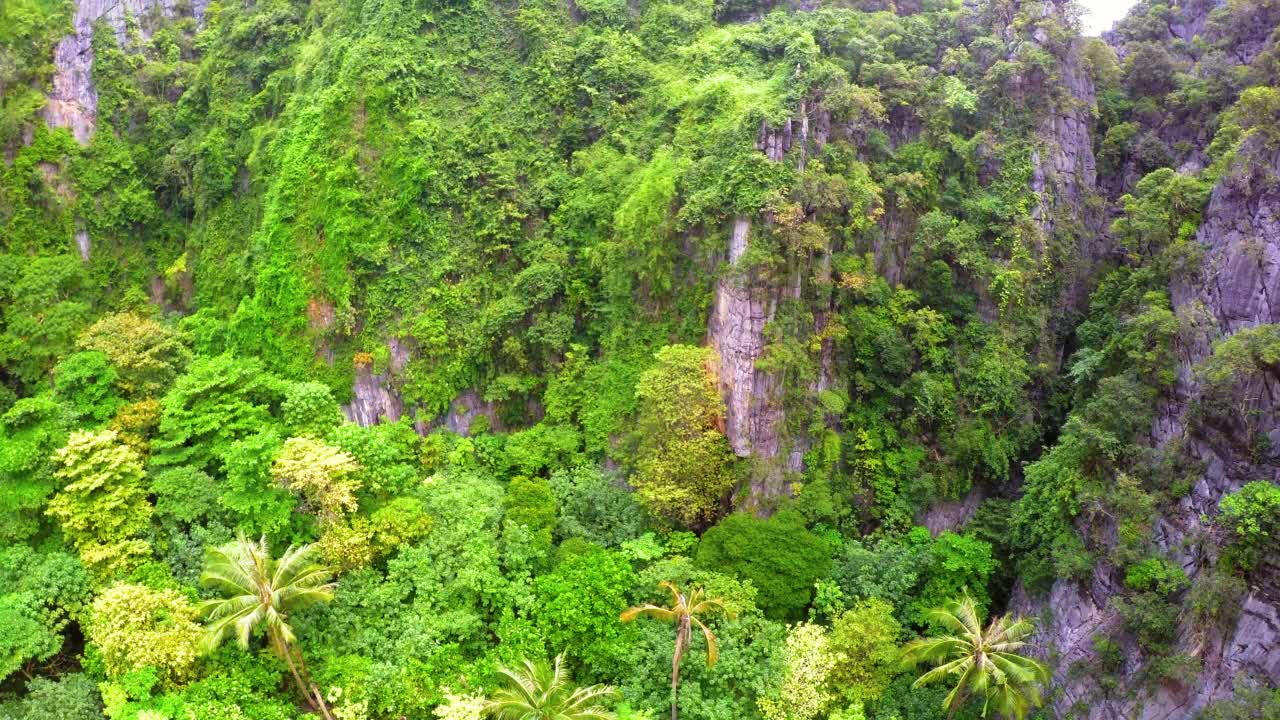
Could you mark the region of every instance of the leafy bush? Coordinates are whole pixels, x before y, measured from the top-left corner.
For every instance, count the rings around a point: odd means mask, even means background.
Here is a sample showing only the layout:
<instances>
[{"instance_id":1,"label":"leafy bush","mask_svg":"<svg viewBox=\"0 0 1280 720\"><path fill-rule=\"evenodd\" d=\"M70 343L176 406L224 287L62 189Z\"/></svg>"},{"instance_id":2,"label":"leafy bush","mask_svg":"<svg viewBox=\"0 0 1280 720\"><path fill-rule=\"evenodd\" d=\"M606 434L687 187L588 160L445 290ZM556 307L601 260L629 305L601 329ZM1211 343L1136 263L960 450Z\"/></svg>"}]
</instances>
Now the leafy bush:
<instances>
[{"instance_id":1,"label":"leafy bush","mask_svg":"<svg viewBox=\"0 0 1280 720\"><path fill-rule=\"evenodd\" d=\"M1248 483L1238 491L1224 496L1220 503L1219 524L1231 534L1231 554L1242 569L1251 570L1280 547L1280 487L1268 481L1256 481Z\"/></svg>"},{"instance_id":2,"label":"leafy bush","mask_svg":"<svg viewBox=\"0 0 1280 720\"><path fill-rule=\"evenodd\" d=\"M580 466L572 469L558 471L551 476L549 483L559 510L558 533L561 538L578 537L606 546L615 546L640 536L647 526L647 515L633 494L627 490L612 476L592 466Z\"/></svg>"},{"instance_id":3,"label":"leafy bush","mask_svg":"<svg viewBox=\"0 0 1280 720\"><path fill-rule=\"evenodd\" d=\"M813 597L814 583L829 572L833 549L826 540L806 529L802 517L795 513L783 511L766 520L744 513L730 515L705 533L697 548L697 564L704 569L730 573L751 581L758 592L758 604L767 617L775 619L797 619L802 617Z\"/></svg>"},{"instance_id":4,"label":"leafy bush","mask_svg":"<svg viewBox=\"0 0 1280 720\"><path fill-rule=\"evenodd\" d=\"M171 589L156 590L140 585L117 584L104 591L94 602L87 632L88 637L100 651L107 676L113 680L120 679L130 672L147 668L155 671L162 686L190 678L205 631L196 621L197 612L185 596Z\"/></svg>"},{"instance_id":5,"label":"leafy bush","mask_svg":"<svg viewBox=\"0 0 1280 720\"><path fill-rule=\"evenodd\" d=\"M726 438L716 427L724 415L723 401L711 371L714 361L710 350L685 346L667 346L656 354L657 365L641 374L636 393L640 406L637 424L636 472L631 481L638 495L651 510L686 525L702 524L715 516L732 485L731 456Z\"/></svg>"},{"instance_id":6,"label":"leafy bush","mask_svg":"<svg viewBox=\"0 0 1280 720\"><path fill-rule=\"evenodd\" d=\"M56 680L40 677L34 678L27 683L25 696L10 702L0 702L0 717L4 720L100 720L102 713L101 703L96 683L84 673L69 673Z\"/></svg>"},{"instance_id":7,"label":"leafy bush","mask_svg":"<svg viewBox=\"0 0 1280 720\"><path fill-rule=\"evenodd\" d=\"M127 313L117 313L102 318L85 330L76 341L83 348L104 353L119 374L119 387L125 397L136 399L159 396L168 391L176 377L183 372L192 357L184 337L178 332L153 319Z\"/></svg>"},{"instance_id":8,"label":"leafy bush","mask_svg":"<svg viewBox=\"0 0 1280 720\"><path fill-rule=\"evenodd\" d=\"M64 537L76 549L85 565L102 579L135 567L149 551L148 543L140 537L149 526L153 508L142 484L143 470L139 459L132 449L120 443L117 435L109 430L95 433L75 432L55 455L58 467L54 474L66 484L49 503L47 513L58 521Z\"/></svg>"},{"instance_id":9,"label":"leafy bush","mask_svg":"<svg viewBox=\"0 0 1280 720\"><path fill-rule=\"evenodd\" d=\"M581 677L592 678L612 677L622 672L633 643L634 625L618 623L618 617L628 606L627 595L636 578L630 565L622 555L612 551L599 549L567 558L551 572L536 579L537 604L535 615L538 626L548 643L581 663L585 670Z\"/></svg>"},{"instance_id":10,"label":"leafy bush","mask_svg":"<svg viewBox=\"0 0 1280 720\"><path fill-rule=\"evenodd\" d=\"M57 397L69 406L78 417L93 424L101 423L111 418L123 402L115 391L117 372L109 365L105 354L97 351L86 351L69 355L60 361L53 371Z\"/></svg>"}]
</instances>

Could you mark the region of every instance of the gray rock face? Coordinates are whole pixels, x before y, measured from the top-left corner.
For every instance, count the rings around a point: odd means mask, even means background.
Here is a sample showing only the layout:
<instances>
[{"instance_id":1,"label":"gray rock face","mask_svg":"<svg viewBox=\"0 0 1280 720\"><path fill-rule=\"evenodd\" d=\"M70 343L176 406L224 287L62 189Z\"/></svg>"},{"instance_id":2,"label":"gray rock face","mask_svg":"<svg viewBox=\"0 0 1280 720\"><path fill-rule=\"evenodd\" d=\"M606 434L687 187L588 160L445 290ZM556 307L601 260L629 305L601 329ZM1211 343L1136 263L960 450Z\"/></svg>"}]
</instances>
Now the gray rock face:
<instances>
[{"instance_id":1,"label":"gray rock face","mask_svg":"<svg viewBox=\"0 0 1280 720\"><path fill-rule=\"evenodd\" d=\"M498 409L496 403L484 400L475 390L467 390L460 394L451 405L450 409L441 422L443 426L452 432L463 435L470 435L472 423L481 416L487 417L490 428L497 431L503 431L504 427L498 415Z\"/></svg>"},{"instance_id":2,"label":"gray rock face","mask_svg":"<svg viewBox=\"0 0 1280 720\"><path fill-rule=\"evenodd\" d=\"M781 292L798 293L798 288L782 290L757 282L743 275L729 275L718 284L708 331L708 343L719 355L719 381L726 406L725 433L735 453L741 457L752 457L764 460L763 467L753 474L751 500L759 504L783 493L781 468L774 461L779 454L783 413L779 383L771 374L757 370L756 362L765 350L764 327L773 318ZM729 236L728 259L730 264L736 262L747 249L752 221L745 217L737 217Z\"/></svg>"},{"instance_id":3,"label":"gray rock face","mask_svg":"<svg viewBox=\"0 0 1280 720\"><path fill-rule=\"evenodd\" d=\"M1238 166L1215 187L1198 238L1205 251L1203 277L1198 285L1180 284L1173 287L1175 305L1188 308L1198 302L1211 313L1219 332L1225 336L1241 329L1262 324L1280 323L1280 223L1280 188L1276 188L1276 179L1280 177L1280 155L1262 148L1261 138L1255 138L1241 150L1247 170Z\"/></svg>"},{"instance_id":4,"label":"gray rock face","mask_svg":"<svg viewBox=\"0 0 1280 720\"><path fill-rule=\"evenodd\" d=\"M397 422L403 413L403 404L399 397L388 385L389 376L382 374L374 374L369 367L357 368L353 389L353 402L341 407L347 419L362 426L370 426L383 420Z\"/></svg>"},{"instance_id":5,"label":"gray rock face","mask_svg":"<svg viewBox=\"0 0 1280 720\"><path fill-rule=\"evenodd\" d=\"M129 18L140 18L158 6L166 15L173 15L176 10L175 0L77 0L72 33L61 40L55 50L52 90L42 113L47 125L52 128L67 127L82 145L88 142L97 123L97 94L92 82L92 37L95 24L101 21L108 23L114 30L118 41L123 45L127 42L127 22ZM209 0L191 0L191 11L197 19L202 19Z\"/></svg>"},{"instance_id":6,"label":"gray rock face","mask_svg":"<svg viewBox=\"0 0 1280 720\"><path fill-rule=\"evenodd\" d=\"M1093 83L1086 70L1081 38L1074 38L1066 47L1053 50L1058 57L1059 85L1055 108L1044 117L1037 132L1041 147L1033 153L1032 189L1040 199L1032 214L1047 240L1058 233L1061 218L1068 218L1075 224L1077 265L1080 270L1066 288L1065 307L1079 307L1087 301L1087 271L1106 250L1101 215L1085 212L1086 201L1095 191L1097 180L1096 161L1093 150L1093 133L1096 98ZM1068 11L1064 5L1046 5L1045 12L1063 15ZM1047 39L1038 37L1036 42L1045 43Z\"/></svg>"},{"instance_id":7,"label":"gray rock face","mask_svg":"<svg viewBox=\"0 0 1280 720\"><path fill-rule=\"evenodd\" d=\"M409 358L408 349L393 337L387 341L390 357L388 372L381 374L375 374L370 366L358 367L353 385L353 399L351 403L342 406L342 410L347 419L362 426L369 426L382 421L397 422L405 411L403 402L391 384L393 376L405 367Z\"/></svg>"},{"instance_id":8,"label":"gray rock face","mask_svg":"<svg viewBox=\"0 0 1280 720\"><path fill-rule=\"evenodd\" d=\"M962 498L935 502L917 516L916 522L929 530L931 535L936 536L947 531L956 531L973 517L979 506L988 495L980 485L974 488Z\"/></svg>"},{"instance_id":9,"label":"gray rock face","mask_svg":"<svg viewBox=\"0 0 1280 720\"><path fill-rule=\"evenodd\" d=\"M87 230L82 227L77 227L74 238L79 256L83 262L88 262L90 258L91 248L91 242Z\"/></svg>"},{"instance_id":10,"label":"gray rock face","mask_svg":"<svg viewBox=\"0 0 1280 720\"><path fill-rule=\"evenodd\" d=\"M1205 469L1186 497L1158 520L1156 543L1193 578L1216 559L1213 543L1193 542L1198 537L1212 537L1210 525L1223 496L1254 480L1280 481L1280 442L1260 452L1239 440L1256 432L1280 440L1280 372L1258 373L1236 389L1249 406L1240 413L1250 425L1219 430L1193 421L1189 414L1201 393L1193 368L1211 354L1213 342L1245 329L1280 322L1280 153L1256 138L1242 149L1236 165L1215 187L1197 238L1205 253L1199 278L1175 283L1170 294L1186 329L1177 344L1180 362L1176 386L1160 408L1151 434L1160 448L1177 442ZM1075 709L1090 719L1124 717L1145 720L1172 720L1191 717L1208 703L1230 694L1238 680L1280 686L1280 595L1273 577L1255 577L1234 627L1224 629L1195 627L1184 621L1175 650L1197 659L1199 675L1179 683L1164 683L1145 696L1110 698L1095 674L1073 670L1099 663L1091 638L1099 633L1113 640L1122 640L1119 617L1106 599L1121 590L1113 569L1099 564L1088 589L1060 580L1044 604L1021 598L1014 609L1029 614L1048 609L1036 646L1047 656L1051 651L1060 658L1053 683L1062 691L1054 705L1060 717ZM1140 687L1139 676L1146 661L1132 644L1124 644L1123 687Z\"/></svg>"},{"instance_id":11,"label":"gray rock face","mask_svg":"<svg viewBox=\"0 0 1280 720\"><path fill-rule=\"evenodd\" d=\"M1039 133L1048 146L1046 157L1037 157L1035 182L1040 185L1037 192L1052 191L1051 202L1077 208L1081 206L1087 192L1092 190L1096 183L1096 163L1093 151L1092 130L1094 123L1092 112L1096 102L1093 84L1086 73L1080 49L1080 41L1074 40L1061 57L1060 80L1065 97L1060 107L1046 116L1041 125Z\"/></svg>"}]
</instances>

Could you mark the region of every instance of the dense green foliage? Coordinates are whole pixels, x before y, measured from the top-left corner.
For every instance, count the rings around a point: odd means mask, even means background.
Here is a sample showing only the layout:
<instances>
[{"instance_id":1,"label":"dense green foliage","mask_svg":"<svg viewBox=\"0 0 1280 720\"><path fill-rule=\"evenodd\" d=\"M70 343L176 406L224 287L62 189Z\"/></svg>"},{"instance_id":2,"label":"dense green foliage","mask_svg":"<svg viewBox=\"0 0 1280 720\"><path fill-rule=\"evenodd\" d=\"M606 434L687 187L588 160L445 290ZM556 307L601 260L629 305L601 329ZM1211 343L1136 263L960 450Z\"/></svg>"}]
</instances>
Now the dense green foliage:
<instances>
[{"instance_id":1,"label":"dense green foliage","mask_svg":"<svg viewBox=\"0 0 1280 720\"><path fill-rule=\"evenodd\" d=\"M165 4L114 27L111 14L93 27L94 130L86 144L43 122L58 40L73 28L70 0L9 0L0 5L0 601L0 720L234 720L591 717L651 720L670 711L688 720L923 720L1021 714L1040 700L1041 666L1012 659L1014 682L962 677L963 697L920 684L901 659L943 659L958 643L919 639L955 631L1021 645L1031 625L997 619L1012 598L1108 574L1116 637L1095 637L1100 673L1120 673L1132 648L1152 685L1176 681L1193 659L1177 654L1188 627L1226 629L1280 547L1280 490L1262 476L1222 499L1200 542L1221 547L1192 578L1157 539L1159 515L1188 495L1198 471L1177 444L1155 447L1149 431L1179 381L1180 353L1199 329L1171 301L1199 272L1198 228L1216 182L1255 161L1246 149L1280 147L1280 51L1271 37L1247 66L1235 51L1280 20L1267 0L1232 0L1209 14L1195 40L1169 39L1187 6L1144 0L1108 41L1079 39L1071 6L1042 0L774 2L770 0L269 0ZM1256 459L1271 452L1250 392L1280 364L1278 326L1264 325L1220 339L1191 375L1202 391L1188 415L1197 429L1231 435ZM1051 176L1058 121L1077 110L1090 126L1100 179L1084 188ZM1208 717L1251 717L1276 706L1274 696L1241 690L1239 700L1211 706ZM753 362L750 408L728 403L743 381L735 352ZM707 327L726 303L736 303L742 327ZM963 598L961 621L935 611Z\"/></svg>"}]
</instances>

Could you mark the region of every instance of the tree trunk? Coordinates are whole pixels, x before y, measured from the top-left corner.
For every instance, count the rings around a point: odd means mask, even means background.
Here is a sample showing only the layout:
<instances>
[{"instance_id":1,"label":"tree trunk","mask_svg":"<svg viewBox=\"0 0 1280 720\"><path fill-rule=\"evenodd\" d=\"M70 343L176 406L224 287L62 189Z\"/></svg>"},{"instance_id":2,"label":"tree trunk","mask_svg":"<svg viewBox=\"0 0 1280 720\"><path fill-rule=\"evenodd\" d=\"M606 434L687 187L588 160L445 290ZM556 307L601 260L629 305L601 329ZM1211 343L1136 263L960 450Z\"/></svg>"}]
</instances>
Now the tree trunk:
<instances>
[{"instance_id":1,"label":"tree trunk","mask_svg":"<svg viewBox=\"0 0 1280 720\"><path fill-rule=\"evenodd\" d=\"M677 618L677 636L673 655L671 701L671 720L678 720L677 699L679 676L679 666L683 655L688 646L691 632L691 623L689 615L685 614Z\"/></svg>"},{"instance_id":2,"label":"tree trunk","mask_svg":"<svg viewBox=\"0 0 1280 720\"><path fill-rule=\"evenodd\" d=\"M320 711L326 720L333 720L322 695L317 687L304 678L306 674L305 664L300 649L297 654L297 664L295 662L293 649L287 643L280 641L280 647L289 668L299 689L312 707Z\"/></svg>"},{"instance_id":3,"label":"tree trunk","mask_svg":"<svg viewBox=\"0 0 1280 720\"><path fill-rule=\"evenodd\" d=\"M673 656L671 691L671 720L678 720L677 701L677 697L679 670L680 656L678 651Z\"/></svg>"}]
</instances>

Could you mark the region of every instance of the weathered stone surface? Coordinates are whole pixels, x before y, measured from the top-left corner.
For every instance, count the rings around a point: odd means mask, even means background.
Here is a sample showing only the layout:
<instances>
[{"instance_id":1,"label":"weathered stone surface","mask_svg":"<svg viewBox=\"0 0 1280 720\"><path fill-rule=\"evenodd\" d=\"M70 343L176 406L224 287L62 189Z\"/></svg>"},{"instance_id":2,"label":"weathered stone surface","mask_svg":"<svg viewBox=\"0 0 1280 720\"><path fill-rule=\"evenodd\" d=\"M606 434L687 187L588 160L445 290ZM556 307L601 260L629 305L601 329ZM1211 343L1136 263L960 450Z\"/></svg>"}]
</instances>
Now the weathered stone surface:
<instances>
[{"instance_id":1,"label":"weathered stone surface","mask_svg":"<svg viewBox=\"0 0 1280 720\"><path fill-rule=\"evenodd\" d=\"M777 376L756 367L766 348L765 328L774 317L780 301L801 297L803 272L798 268L786 278L761 278L750 268L733 267L748 247L752 225L750 217L736 217L729 232L727 260L730 267L717 285L715 300L708 324L707 343L719 356L718 378L726 406L725 433L735 454L751 460L750 484L743 496L735 499L738 506L765 513L771 510L777 498L789 492L788 475L801 470L809 439L785 436L784 425L783 389ZM818 373L809 390L815 394L832 385L834 348L828 340L819 350ZM813 273L823 284L830 280L830 261L824 252L814 259ZM821 332L830 314L817 303L814 332ZM809 131L809 123L800 123L805 137Z\"/></svg>"},{"instance_id":2,"label":"weathered stone surface","mask_svg":"<svg viewBox=\"0 0 1280 720\"><path fill-rule=\"evenodd\" d=\"M1241 152L1245 159L1214 188L1198 237L1205 250L1204 271L1199 283L1180 282L1172 288L1176 305L1186 307L1198 302L1210 311L1221 334L1228 335L1242 328L1269 323L1280 323L1280 226L1280 154L1261 148L1261 138L1254 138ZM1195 351L1202 352L1207 348L1198 346Z\"/></svg>"},{"instance_id":3,"label":"weathered stone surface","mask_svg":"<svg viewBox=\"0 0 1280 720\"><path fill-rule=\"evenodd\" d=\"M391 384L393 376L402 370L409 358L408 349L394 337L387 340L390 357L388 372L381 374L374 374L372 367L366 366L357 367L353 387L353 398L351 403L342 406L342 410L347 419L362 426L369 426L382 421L397 422L405 411L403 402Z\"/></svg>"},{"instance_id":4,"label":"weathered stone surface","mask_svg":"<svg viewBox=\"0 0 1280 720\"><path fill-rule=\"evenodd\" d=\"M1035 39L1055 53L1058 59L1058 74L1054 108L1042 119L1038 132L1041 147L1032 153L1033 173L1031 187L1040 200L1032 212L1046 242L1065 229L1072 233L1075 240L1076 270L1071 282L1066 284L1062 307L1068 310L1081 307L1087 302L1088 277L1092 267L1106 251L1105 224L1102 214L1086 212L1086 201L1096 191L1097 173L1093 145L1094 112L1096 108L1095 91L1082 54L1083 40L1075 37L1064 47L1053 48L1041 31ZM1043 11L1065 17L1070 10L1065 3L1046 3ZM1064 218L1072 225L1068 228L1058 227Z\"/></svg>"},{"instance_id":5,"label":"weathered stone surface","mask_svg":"<svg viewBox=\"0 0 1280 720\"><path fill-rule=\"evenodd\" d=\"M777 288L754 282L747 274L732 273L719 282L708 331L708 343L719 355L719 379L726 406L725 433L735 453L742 457L775 458L778 454L783 413L778 382L773 376L756 369L756 363L765 349L764 327L774 316L779 297ZM740 258L747 248L751 227L751 219L738 216L733 224L728 243L728 260L731 265ZM782 488L770 488L768 480L762 478L752 493L758 498L778 495Z\"/></svg>"},{"instance_id":6,"label":"weathered stone surface","mask_svg":"<svg viewBox=\"0 0 1280 720\"><path fill-rule=\"evenodd\" d=\"M90 238L86 229L81 226L76 229L74 238L78 253L82 261L88 262L90 258L91 248Z\"/></svg>"},{"instance_id":7,"label":"weathered stone surface","mask_svg":"<svg viewBox=\"0 0 1280 720\"><path fill-rule=\"evenodd\" d=\"M1275 301L1280 290L1280 153L1255 139L1242 148L1237 164L1215 187L1197 238L1204 251L1201 274L1174 283L1170 294L1186 329L1177 343L1180 363L1175 387L1159 408L1151 435L1159 448L1177 445L1204 468L1189 493L1159 519L1155 532L1156 544L1178 562L1192 579L1215 559L1213 543L1188 542L1197 537L1212 537L1210 524L1223 496L1256 479L1280 480L1280 443L1260 452L1240 440L1257 432L1280 440L1280 373L1258 373L1236 391L1248 402L1237 420L1242 426L1222 429L1193 423L1188 413L1201 392L1193 368L1211 354L1213 342L1256 325L1280 322L1280 306ZM1195 679L1164 683L1148 694L1122 698L1109 697L1094 674L1071 670L1098 662L1091 638L1098 632L1113 640L1123 640L1118 615L1106 600L1121 591L1113 569L1100 564L1087 591L1072 582L1059 581L1047 600L1033 601L1021 594L1014 610L1048 617L1034 644L1043 655L1059 657L1053 683L1061 691L1053 705L1060 717L1074 709L1091 719L1123 717L1144 720L1179 720L1192 717L1207 704L1230 694L1237 680L1280 686L1280 596L1268 571L1255 578L1235 626L1222 630L1184 625L1175 650L1195 658L1202 669ZM1147 659L1126 641L1122 687L1140 688L1139 675Z\"/></svg>"},{"instance_id":8,"label":"weathered stone surface","mask_svg":"<svg viewBox=\"0 0 1280 720\"><path fill-rule=\"evenodd\" d=\"M173 15L176 10L175 0L77 0L72 33L61 40L55 50L54 64L55 68L50 95L42 113L48 127L67 127L82 145L88 142L97 122L97 94L92 82L92 40L94 25L100 21L106 21L115 31L119 43L126 44L127 18L140 18L158 6L167 15ZM202 19L209 0L191 0L191 11L197 19Z\"/></svg>"},{"instance_id":9,"label":"weathered stone surface","mask_svg":"<svg viewBox=\"0 0 1280 720\"><path fill-rule=\"evenodd\" d=\"M483 399L475 390L467 390L460 394L451 405L449 411L444 417L440 424L452 432L464 435L470 435L472 424L475 420L482 416L486 417L489 423L489 427L494 430L503 431L504 427L498 414L497 404Z\"/></svg>"},{"instance_id":10,"label":"weathered stone surface","mask_svg":"<svg viewBox=\"0 0 1280 720\"><path fill-rule=\"evenodd\" d=\"M926 528L935 536L947 531L956 531L969 521L987 495L983 487L977 486L962 498L937 502L933 503L916 518L917 523Z\"/></svg>"}]
</instances>

